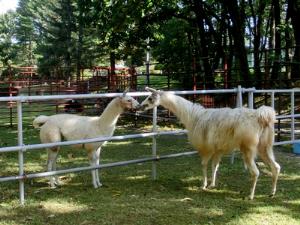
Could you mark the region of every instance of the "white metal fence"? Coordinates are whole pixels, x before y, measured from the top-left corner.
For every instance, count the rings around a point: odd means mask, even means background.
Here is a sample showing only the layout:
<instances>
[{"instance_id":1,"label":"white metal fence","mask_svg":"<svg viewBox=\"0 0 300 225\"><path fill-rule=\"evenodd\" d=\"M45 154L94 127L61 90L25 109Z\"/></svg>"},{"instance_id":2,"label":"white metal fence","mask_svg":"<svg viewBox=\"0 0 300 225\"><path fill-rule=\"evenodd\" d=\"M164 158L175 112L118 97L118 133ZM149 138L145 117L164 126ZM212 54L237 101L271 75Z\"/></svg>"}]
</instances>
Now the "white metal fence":
<instances>
[{"instance_id":1,"label":"white metal fence","mask_svg":"<svg viewBox=\"0 0 300 225\"><path fill-rule=\"evenodd\" d=\"M17 176L0 177L0 182L19 180L19 193L20 203L24 204L25 199L24 182L25 179L29 179L83 171L105 168L152 161L152 176L154 180L156 177L156 166L155 161L176 157L196 154L196 151L185 152L160 156L157 155L156 138L159 135L169 135L182 134L186 133L186 130L166 131L159 131L157 128L157 108L154 108L153 113L153 127L152 132L118 136L114 136L109 138L99 138L51 143L39 144L25 144L23 134L23 104L27 102L68 99L80 99L103 98L116 97L122 95L119 93L109 93L107 94L95 94L73 95L36 96L0 97L0 102L9 102L13 101L17 103L18 133L18 145L14 146L2 147L0 145L0 153L11 152L18 152L19 171ZM94 167L88 166L54 171L29 174L24 174L24 156L25 152L56 146L62 146L87 143L107 141L115 141L136 138L145 138L148 137L152 137L152 156L147 158L135 159L131 160L104 164ZM296 143L300 143L300 139L295 139L295 119L300 118L300 114L295 114L295 93L299 94L300 90L295 89L277 90L257 90L254 88L244 88L240 87L232 89L212 90L186 91L172 91L172 93L182 95L225 94L223 93L236 94L237 98L236 105L237 107L246 106L253 109L255 103L254 99L256 94L263 94L270 97L269 105L275 108L275 103L276 95L284 93L290 97L290 114L286 115L278 115L276 119L290 119L290 140L275 142L275 145L280 145ZM135 97L149 95L149 92L133 92L128 94ZM248 103L243 104L243 99L248 98ZM232 155L232 160L233 162L234 155Z\"/></svg>"}]
</instances>

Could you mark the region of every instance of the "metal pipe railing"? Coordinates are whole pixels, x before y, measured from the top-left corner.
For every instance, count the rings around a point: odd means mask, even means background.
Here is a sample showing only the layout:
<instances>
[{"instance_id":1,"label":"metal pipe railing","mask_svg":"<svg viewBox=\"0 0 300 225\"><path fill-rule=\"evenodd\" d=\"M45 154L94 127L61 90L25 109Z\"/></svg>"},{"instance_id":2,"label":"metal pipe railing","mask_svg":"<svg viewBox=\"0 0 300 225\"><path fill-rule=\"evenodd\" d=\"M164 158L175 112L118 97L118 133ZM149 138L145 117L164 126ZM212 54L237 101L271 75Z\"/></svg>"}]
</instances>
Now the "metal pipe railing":
<instances>
[{"instance_id":1,"label":"metal pipe railing","mask_svg":"<svg viewBox=\"0 0 300 225\"><path fill-rule=\"evenodd\" d=\"M295 95L294 91L292 92L291 93L291 139L292 141L295 140L295 131L294 133L295 127Z\"/></svg>"},{"instance_id":2,"label":"metal pipe railing","mask_svg":"<svg viewBox=\"0 0 300 225\"><path fill-rule=\"evenodd\" d=\"M71 99L81 99L102 98L111 98L121 96L124 94L120 93L106 93L104 94L77 94L63 95L33 96L16 96L4 97L0 97L0 102L11 102L18 101L22 102L33 101L45 101L50 100ZM228 89L210 90L206 90L184 91L167 91L170 93L181 95L200 94L204 94L225 93L236 93L238 89L234 88L232 89ZM147 96L150 95L150 92L131 92L127 94L133 97ZM245 91L252 90L256 90L252 88L249 89L242 89Z\"/></svg>"},{"instance_id":3,"label":"metal pipe railing","mask_svg":"<svg viewBox=\"0 0 300 225\"><path fill-rule=\"evenodd\" d=\"M157 132L157 107L154 107L153 110L153 119L152 124L153 122L152 132ZM152 157L157 157L157 143L155 134L152 138ZM154 160L152 163L152 178L153 180L157 179L157 176L156 163Z\"/></svg>"},{"instance_id":4,"label":"metal pipe railing","mask_svg":"<svg viewBox=\"0 0 300 225\"><path fill-rule=\"evenodd\" d=\"M241 86L238 86L237 91L236 107L239 108L243 106L243 98L242 93L243 95L243 90ZM235 157L235 153L234 150L231 154L230 161L232 165L234 162Z\"/></svg>"},{"instance_id":5,"label":"metal pipe railing","mask_svg":"<svg viewBox=\"0 0 300 225\"><path fill-rule=\"evenodd\" d=\"M123 135L119 136L106 137L94 138L79 140L70 141L56 142L51 143L39 144L26 145L24 144L21 146L6 147L0 148L0 153L3 152L8 152L21 151L19 150L26 151L35 150L45 148L50 148L60 146L64 146L82 144L99 142L110 141L118 141L135 138L143 138L156 136L165 135L169 135L184 134L188 132L185 130L175 130L173 131L167 131L153 132L138 134Z\"/></svg>"},{"instance_id":6,"label":"metal pipe railing","mask_svg":"<svg viewBox=\"0 0 300 225\"><path fill-rule=\"evenodd\" d=\"M158 156L160 155L158 155L146 158L123 161L111 163L102 164L97 166L92 166L80 167L65 169L54 171L37 173L25 175L12 176L0 178L0 182L10 181L17 180L24 180L28 179L39 178L57 175L65 174L70 173L74 173L84 171L114 167L121 166L152 161L156 161L183 156L193 155L199 153L196 151L188 151L190 152L185 152L166 155Z\"/></svg>"},{"instance_id":7,"label":"metal pipe railing","mask_svg":"<svg viewBox=\"0 0 300 225\"><path fill-rule=\"evenodd\" d=\"M17 102L18 121L18 144L20 148L18 152L19 168L19 176L23 176L24 174L24 164L23 145L23 131L22 112L22 102L20 101ZM24 193L25 192L24 189L25 189L23 180L19 180L19 188L20 202L23 206L25 200Z\"/></svg>"},{"instance_id":8,"label":"metal pipe railing","mask_svg":"<svg viewBox=\"0 0 300 225\"><path fill-rule=\"evenodd\" d=\"M23 133L23 125L22 104L26 102L35 101L42 101L64 99L71 99L108 98L116 97L123 95L120 93L108 93L106 94L92 94L70 95L38 96L26 96L4 97L0 97L0 102L17 102L18 130L18 145L16 146L0 147L0 153L18 151L19 165L19 172L17 176L4 177L0 177L0 182L15 180L19 180L20 202L23 205L25 200L24 193L24 179L28 179L33 178L49 176L81 171L106 168L144 162L152 161L152 178L156 179L157 175L155 162L161 159L165 159L187 155L192 155L197 153L196 151L179 153L161 156L157 155L156 137L160 135L169 135L184 134L188 132L186 130L166 131L159 132L157 129L157 107L153 111L153 125L152 132L140 134L134 134L119 136L95 138L82 140L68 141L40 144L24 144ZM61 146L81 144L96 142L123 140L133 138L145 138L147 137L152 137L152 157L141 159L136 159L127 161L104 164L96 167L85 167L73 168L56 171L31 174L24 174L24 152L39 149L57 146ZM266 93L271 95L271 106L275 107L275 93L290 93L291 99L291 114L277 116L277 119L287 119L291 118L291 140L287 141L275 142L274 145L300 143L300 140L295 140L295 118L299 118L300 114L295 114L295 92L300 92L300 90L257 90L254 88L242 88L240 87L232 89L212 90L184 91L169 91L172 93L180 95L201 94L228 93L237 93L237 106L240 107L243 105L242 100L243 93L248 93L248 107L253 109L254 103L254 93ZM132 92L127 94L135 97L142 96L148 96L150 92Z\"/></svg>"}]
</instances>

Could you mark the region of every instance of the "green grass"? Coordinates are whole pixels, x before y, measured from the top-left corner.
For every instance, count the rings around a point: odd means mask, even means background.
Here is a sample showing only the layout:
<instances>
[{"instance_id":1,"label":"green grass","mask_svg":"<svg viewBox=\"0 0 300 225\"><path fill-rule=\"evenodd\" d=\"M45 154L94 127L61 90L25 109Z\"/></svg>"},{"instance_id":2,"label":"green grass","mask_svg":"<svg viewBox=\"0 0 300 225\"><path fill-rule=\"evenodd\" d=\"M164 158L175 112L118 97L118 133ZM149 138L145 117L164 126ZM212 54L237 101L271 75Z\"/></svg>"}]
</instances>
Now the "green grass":
<instances>
[{"instance_id":1,"label":"green grass","mask_svg":"<svg viewBox=\"0 0 300 225\"><path fill-rule=\"evenodd\" d=\"M300 224L300 159L276 147L276 154L278 161L282 166L282 172L279 179L277 195L273 198L268 197L271 187L271 180L268 169L258 160L258 164L261 172L257 186L255 199L251 201L243 199L249 193L250 181L248 172L244 170L242 161L238 155L233 166L229 162L229 157L224 157L220 167L216 189L204 191L200 189L202 178L199 156L182 157L157 162L158 180L151 180L151 163L144 163L100 170L101 180L104 186L98 189L92 187L90 172L83 172L61 176L63 184L60 188L50 189L47 178L26 180L25 193L26 204L22 208L19 204L18 182L8 182L0 183L0 225L25 224L51 224L56 225L79 224L83 225L96 224L135 225L231 224ZM151 156L151 138L147 138L108 143L103 149L101 163L107 163ZM185 137L173 136L160 136L157 142L158 151L160 155L192 150ZM87 158L84 150L67 147L62 149L58 161L58 168L66 168L88 165ZM25 153L25 173L44 172L47 155L45 150L39 151L29 151ZM17 153L0 153L0 176L10 176L18 173ZM149 130L149 127L139 121L137 129L132 124L126 125L125 119L121 117L116 134L133 133ZM38 132L29 125L32 120L32 116L26 116L24 123L24 133L25 143L39 143ZM7 145L16 145L16 127L0 129L0 143ZM163 129L169 128L164 124L160 124Z\"/></svg>"},{"instance_id":2,"label":"green grass","mask_svg":"<svg viewBox=\"0 0 300 225\"><path fill-rule=\"evenodd\" d=\"M169 85L169 87L168 86L168 79L167 75L161 74L150 74L150 78L149 76L150 81L149 86L153 87L151 88L164 89L169 89L167 88L174 89L180 87L180 82L177 80L170 78ZM137 82L138 86L143 88L146 83L146 75L142 75L144 76L138 76Z\"/></svg>"}]
</instances>

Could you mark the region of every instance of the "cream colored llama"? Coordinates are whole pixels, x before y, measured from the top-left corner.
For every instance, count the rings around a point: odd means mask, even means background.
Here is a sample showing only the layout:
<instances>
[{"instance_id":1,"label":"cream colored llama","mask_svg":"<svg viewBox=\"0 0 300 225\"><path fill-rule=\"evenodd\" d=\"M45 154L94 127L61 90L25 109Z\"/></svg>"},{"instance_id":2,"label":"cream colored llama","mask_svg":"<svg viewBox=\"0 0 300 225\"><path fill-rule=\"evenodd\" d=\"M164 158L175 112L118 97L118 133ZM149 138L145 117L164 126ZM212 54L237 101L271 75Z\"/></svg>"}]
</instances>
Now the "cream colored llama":
<instances>
[{"instance_id":1,"label":"cream colored llama","mask_svg":"<svg viewBox=\"0 0 300 225\"><path fill-rule=\"evenodd\" d=\"M229 153L235 149L239 149L243 157L244 163L249 170L252 178L252 182L249 199L254 198L256 184L259 175L259 171L255 163L257 153L266 164L270 166L272 173L272 189L271 196L275 196L277 182L280 171L280 166L275 160L272 147L273 148L275 112L271 107L263 106L256 110L244 108L238 108L232 109L228 108L210 109L206 109L199 104L195 104L179 96L166 92L160 91L150 88L145 89L153 93L143 101L140 106L140 110L147 110L159 105L168 109L178 117L188 131L188 138L192 145L197 149L202 160L203 180L203 189L207 189L207 166L209 161L212 160L212 179L209 187L212 188L216 186L216 176L220 160L223 155Z\"/></svg>"},{"instance_id":2,"label":"cream colored llama","mask_svg":"<svg viewBox=\"0 0 300 225\"><path fill-rule=\"evenodd\" d=\"M111 137L114 132L118 118L123 111L127 109L136 109L140 104L133 98L124 93L122 97L116 97L109 103L100 117L81 116L72 114L60 114L49 116L38 116L33 122L33 126L36 128L40 127L40 139L42 143L46 143L59 142L63 139L70 141L71 140L105 137ZM87 150L89 161L91 166L95 166L99 165L101 147L105 142L98 142L96 143L92 143L84 144L83 147ZM48 158L47 167L48 171L56 171L56 163L59 147L54 147L49 149L48 150ZM96 188L101 186L98 170L91 170L93 186ZM60 182L56 176L54 177L50 177L50 186L54 188Z\"/></svg>"}]
</instances>

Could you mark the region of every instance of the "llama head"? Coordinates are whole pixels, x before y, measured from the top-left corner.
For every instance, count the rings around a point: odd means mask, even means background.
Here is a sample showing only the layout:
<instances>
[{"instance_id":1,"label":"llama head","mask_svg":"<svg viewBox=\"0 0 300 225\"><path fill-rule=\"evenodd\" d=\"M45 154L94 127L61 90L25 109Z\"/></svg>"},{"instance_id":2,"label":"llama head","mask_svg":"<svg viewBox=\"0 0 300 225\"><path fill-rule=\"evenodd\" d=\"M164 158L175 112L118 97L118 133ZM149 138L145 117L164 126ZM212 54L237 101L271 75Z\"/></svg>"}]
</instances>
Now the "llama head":
<instances>
[{"instance_id":1,"label":"llama head","mask_svg":"<svg viewBox=\"0 0 300 225\"><path fill-rule=\"evenodd\" d=\"M127 95L127 94L126 90L120 98L119 96L120 103L122 108L126 110L134 110L139 108L140 106L139 102L132 97Z\"/></svg>"},{"instance_id":2,"label":"llama head","mask_svg":"<svg viewBox=\"0 0 300 225\"><path fill-rule=\"evenodd\" d=\"M160 96L162 92L163 91L156 90L152 88L148 87L147 87L144 89L152 93L140 104L139 110L144 111L148 110L160 105Z\"/></svg>"}]
</instances>

